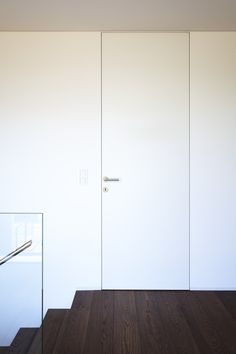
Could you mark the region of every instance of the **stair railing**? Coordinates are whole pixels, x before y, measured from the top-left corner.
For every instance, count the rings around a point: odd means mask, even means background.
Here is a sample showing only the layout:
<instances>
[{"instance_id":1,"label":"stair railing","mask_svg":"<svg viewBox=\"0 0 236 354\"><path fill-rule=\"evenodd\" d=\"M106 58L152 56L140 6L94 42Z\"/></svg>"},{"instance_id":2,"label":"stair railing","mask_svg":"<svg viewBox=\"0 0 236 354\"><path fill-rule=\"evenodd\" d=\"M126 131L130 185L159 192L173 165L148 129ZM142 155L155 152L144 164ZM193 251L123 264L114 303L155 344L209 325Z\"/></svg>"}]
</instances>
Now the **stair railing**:
<instances>
[{"instance_id":1,"label":"stair railing","mask_svg":"<svg viewBox=\"0 0 236 354\"><path fill-rule=\"evenodd\" d=\"M32 240L29 241L17 248L12 252L7 255L1 259L0 260L0 266L7 262L14 257L20 253L24 251L32 245Z\"/></svg>"}]
</instances>

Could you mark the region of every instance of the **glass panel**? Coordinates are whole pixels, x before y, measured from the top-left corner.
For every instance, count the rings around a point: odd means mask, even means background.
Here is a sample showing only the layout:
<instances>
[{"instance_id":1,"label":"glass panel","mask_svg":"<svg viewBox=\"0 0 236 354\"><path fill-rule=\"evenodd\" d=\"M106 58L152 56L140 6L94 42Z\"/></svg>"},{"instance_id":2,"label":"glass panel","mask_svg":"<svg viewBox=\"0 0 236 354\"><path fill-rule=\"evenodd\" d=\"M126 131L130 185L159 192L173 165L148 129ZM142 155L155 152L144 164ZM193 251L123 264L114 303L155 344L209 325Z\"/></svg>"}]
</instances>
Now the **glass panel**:
<instances>
[{"instance_id":1,"label":"glass panel","mask_svg":"<svg viewBox=\"0 0 236 354\"><path fill-rule=\"evenodd\" d=\"M8 214L0 213L0 259L2 260L4 257L23 245L29 246L0 266L0 346L9 346L20 328L40 327L42 320L42 218L42 214L28 213L16 213Z\"/></svg>"}]
</instances>

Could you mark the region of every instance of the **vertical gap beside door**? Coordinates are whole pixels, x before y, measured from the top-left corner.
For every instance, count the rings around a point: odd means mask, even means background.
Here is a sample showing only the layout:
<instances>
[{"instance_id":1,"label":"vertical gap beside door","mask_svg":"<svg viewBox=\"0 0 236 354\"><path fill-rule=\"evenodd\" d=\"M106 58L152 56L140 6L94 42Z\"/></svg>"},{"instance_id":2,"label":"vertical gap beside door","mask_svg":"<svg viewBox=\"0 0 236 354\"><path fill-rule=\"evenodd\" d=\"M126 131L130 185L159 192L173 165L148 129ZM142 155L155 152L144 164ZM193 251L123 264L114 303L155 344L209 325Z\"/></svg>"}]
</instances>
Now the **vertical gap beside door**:
<instances>
[{"instance_id":1,"label":"vertical gap beside door","mask_svg":"<svg viewBox=\"0 0 236 354\"><path fill-rule=\"evenodd\" d=\"M191 157L190 140L191 129L190 125L191 123L190 116L191 112L190 107L190 100L191 102L190 95L191 91L190 86L190 69L191 71L190 64L190 31L189 33L189 290L191 290L191 250L191 227L190 222L191 216L190 212L191 204L190 194L191 188L190 182L191 184L191 173L190 175L191 170L190 166L191 162L190 155Z\"/></svg>"},{"instance_id":2,"label":"vertical gap beside door","mask_svg":"<svg viewBox=\"0 0 236 354\"><path fill-rule=\"evenodd\" d=\"M101 291L103 288L103 206L102 199L103 197L102 192L103 194L102 188L102 184L103 166L103 157L102 152L103 154L102 139L102 96L102 33L101 31L100 44L100 76L101 74L100 81L100 87L101 93L100 91L101 99L100 104L101 112L100 110L101 120L101 125L100 130L101 128L101 135L100 133L101 139Z\"/></svg>"}]
</instances>

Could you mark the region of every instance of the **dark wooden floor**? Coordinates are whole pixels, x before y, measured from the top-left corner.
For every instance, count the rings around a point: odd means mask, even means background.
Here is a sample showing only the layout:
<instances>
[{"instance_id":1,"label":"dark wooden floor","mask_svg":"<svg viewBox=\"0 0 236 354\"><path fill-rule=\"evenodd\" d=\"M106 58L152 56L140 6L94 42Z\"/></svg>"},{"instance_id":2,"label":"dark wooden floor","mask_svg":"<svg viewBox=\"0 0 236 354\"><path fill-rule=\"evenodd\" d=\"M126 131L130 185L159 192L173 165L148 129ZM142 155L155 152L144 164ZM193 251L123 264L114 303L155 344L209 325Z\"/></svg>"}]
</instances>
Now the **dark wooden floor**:
<instances>
[{"instance_id":1,"label":"dark wooden floor","mask_svg":"<svg viewBox=\"0 0 236 354\"><path fill-rule=\"evenodd\" d=\"M10 347L0 347L0 353L31 354L45 354L160 354L170 354L174 353L185 354L236 354L236 292L197 292L175 291L78 291L75 296L71 309L52 309L47 312L41 328L21 328L18 332Z\"/></svg>"},{"instance_id":2,"label":"dark wooden floor","mask_svg":"<svg viewBox=\"0 0 236 354\"><path fill-rule=\"evenodd\" d=\"M57 313L58 319L61 318L61 324L55 320L53 325L45 322L44 331L44 354L145 354L170 353L191 354L198 353L205 354L236 354L236 292L198 292L176 291L89 291L87 292L77 292L71 309L62 314L61 310Z\"/></svg>"}]
</instances>

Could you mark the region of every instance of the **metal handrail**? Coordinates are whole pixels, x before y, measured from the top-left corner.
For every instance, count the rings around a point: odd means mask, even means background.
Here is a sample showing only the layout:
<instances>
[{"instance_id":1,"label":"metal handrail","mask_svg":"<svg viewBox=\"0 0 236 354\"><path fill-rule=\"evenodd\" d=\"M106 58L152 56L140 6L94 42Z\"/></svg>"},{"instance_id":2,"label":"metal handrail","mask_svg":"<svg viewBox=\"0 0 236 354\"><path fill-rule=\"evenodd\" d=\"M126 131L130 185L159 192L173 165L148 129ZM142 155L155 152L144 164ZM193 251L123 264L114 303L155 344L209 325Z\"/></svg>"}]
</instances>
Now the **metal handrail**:
<instances>
[{"instance_id":1,"label":"metal handrail","mask_svg":"<svg viewBox=\"0 0 236 354\"><path fill-rule=\"evenodd\" d=\"M32 240L31 240L27 242L21 246L16 249L12 252L1 259L0 260L0 265L2 265L7 262L12 258L14 257L28 248L32 245Z\"/></svg>"}]
</instances>

